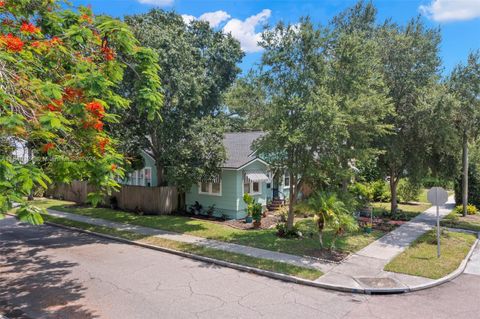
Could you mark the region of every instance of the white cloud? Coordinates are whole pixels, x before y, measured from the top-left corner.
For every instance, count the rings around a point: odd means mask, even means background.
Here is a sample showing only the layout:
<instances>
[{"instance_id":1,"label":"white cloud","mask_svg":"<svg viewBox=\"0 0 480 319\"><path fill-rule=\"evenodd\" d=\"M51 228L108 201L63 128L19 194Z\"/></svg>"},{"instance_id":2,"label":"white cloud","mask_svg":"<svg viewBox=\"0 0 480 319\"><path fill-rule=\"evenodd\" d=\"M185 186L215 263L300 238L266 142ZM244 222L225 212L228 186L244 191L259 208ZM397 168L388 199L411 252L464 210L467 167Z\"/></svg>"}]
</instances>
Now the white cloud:
<instances>
[{"instance_id":1,"label":"white cloud","mask_svg":"<svg viewBox=\"0 0 480 319\"><path fill-rule=\"evenodd\" d=\"M208 12L201 15L198 19L194 16L185 14L181 15L185 23L188 24L195 20L205 21L209 23L212 28L214 28L218 26L223 22L227 20L231 17L227 12L220 10L218 11L212 12Z\"/></svg>"},{"instance_id":2,"label":"white cloud","mask_svg":"<svg viewBox=\"0 0 480 319\"><path fill-rule=\"evenodd\" d=\"M199 20L208 22L212 28L214 28L221 24L222 22L227 20L231 17L227 12L220 10L218 11L213 12L209 12L202 14L199 18Z\"/></svg>"},{"instance_id":3,"label":"white cloud","mask_svg":"<svg viewBox=\"0 0 480 319\"><path fill-rule=\"evenodd\" d=\"M465 20L469 20L480 17L480 0L434 0L428 5L423 5L419 8L422 13L426 15L431 19L435 21L441 22L454 21Z\"/></svg>"},{"instance_id":4,"label":"white cloud","mask_svg":"<svg viewBox=\"0 0 480 319\"><path fill-rule=\"evenodd\" d=\"M256 28L259 26L269 18L271 14L271 10L265 9L259 13L255 15L248 17L246 20L242 21L238 19L230 19L224 27L223 31L227 33L231 33L233 37L240 41L242 49L247 52L256 52L261 51L261 47L258 46L258 42L260 41L261 37L261 32L256 33Z\"/></svg>"},{"instance_id":5,"label":"white cloud","mask_svg":"<svg viewBox=\"0 0 480 319\"><path fill-rule=\"evenodd\" d=\"M197 18L191 15L183 14L181 16L184 22L184 23L188 25L189 24Z\"/></svg>"}]
</instances>

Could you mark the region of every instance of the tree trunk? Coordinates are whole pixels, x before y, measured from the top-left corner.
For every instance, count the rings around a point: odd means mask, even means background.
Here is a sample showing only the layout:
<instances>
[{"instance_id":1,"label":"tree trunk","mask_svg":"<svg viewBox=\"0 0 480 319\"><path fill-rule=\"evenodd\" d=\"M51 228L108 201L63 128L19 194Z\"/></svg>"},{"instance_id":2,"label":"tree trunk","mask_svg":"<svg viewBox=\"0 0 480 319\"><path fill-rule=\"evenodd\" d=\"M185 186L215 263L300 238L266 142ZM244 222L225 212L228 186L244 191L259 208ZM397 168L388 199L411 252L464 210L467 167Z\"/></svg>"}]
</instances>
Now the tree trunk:
<instances>
[{"instance_id":1,"label":"tree trunk","mask_svg":"<svg viewBox=\"0 0 480 319\"><path fill-rule=\"evenodd\" d=\"M318 215L317 225L319 241L322 249L324 247L323 242L323 231L325 223L325 222L322 216L324 215L320 215L319 217Z\"/></svg>"},{"instance_id":2,"label":"tree trunk","mask_svg":"<svg viewBox=\"0 0 480 319\"><path fill-rule=\"evenodd\" d=\"M287 221L287 230L289 231L293 229L294 223L294 207L296 200L296 177L293 173L289 173L290 181L290 190L289 203L289 207Z\"/></svg>"},{"instance_id":3,"label":"tree trunk","mask_svg":"<svg viewBox=\"0 0 480 319\"><path fill-rule=\"evenodd\" d=\"M156 164L157 174L157 186L165 186L166 184L164 172L164 169L162 165L157 163L159 162L157 160Z\"/></svg>"},{"instance_id":4,"label":"tree trunk","mask_svg":"<svg viewBox=\"0 0 480 319\"><path fill-rule=\"evenodd\" d=\"M395 178L395 176L396 175L392 174L390 176L390 182L391 202L391 214L395 214L397 212L398 206L397 193L397 189L399 178Z\"/></svg>"},{"instance_id":5,"label":"tree trunk","mask_svg":"<svg viewBox=\"0 0 480 319\"><path fill-rule=\"evenodd\" d=\"M323 248L323 236L322 231L318 231L318 235L321 248Z\"/></svg>"},{"instance_id":6,"label":"tree trunk","mask_svg":"<svg viewBox=\"0 0 480 319\"><path fill-rule=\"evenodd\" d=\"M468 140L466 132L464 132L463 136L462 147L463 145L462 156L463 175L462 182L462 198L463 212L463 216L467 216L468 194Z\"/></svg>"}]
</instances>

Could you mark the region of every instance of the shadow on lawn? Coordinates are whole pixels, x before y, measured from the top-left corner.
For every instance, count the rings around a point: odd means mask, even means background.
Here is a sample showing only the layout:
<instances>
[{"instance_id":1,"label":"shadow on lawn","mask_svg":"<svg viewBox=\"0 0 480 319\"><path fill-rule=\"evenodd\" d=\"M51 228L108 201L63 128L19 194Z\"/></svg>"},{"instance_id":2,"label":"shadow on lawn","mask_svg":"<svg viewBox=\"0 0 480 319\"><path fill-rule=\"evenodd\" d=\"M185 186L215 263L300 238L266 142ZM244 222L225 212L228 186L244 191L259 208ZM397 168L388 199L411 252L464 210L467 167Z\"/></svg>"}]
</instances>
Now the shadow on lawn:
<instances>
[{"instance_id":1,"label":"shadow on lawn","mask_svg":"<svg viewBox=\"0 0 480 319\"><path fill-rule=\"evenodd\" d=\"M47 317L62 318L97 318L94 312L75 302L82 298L85 289L79 281L67 278L73 268L79 264L66 261L57 261L45 253L45 249L67 248L74 246L85 245L102 242L100 240L90 236L61 236L61 231L50 227L33 226L16 224L13 217L0 221L1 232L0 237L0 259L2 267L0 273L0 312L4 311L6 316L13 318L27 318L22 312L33 318Z\"/></svg>"}]
</instances>

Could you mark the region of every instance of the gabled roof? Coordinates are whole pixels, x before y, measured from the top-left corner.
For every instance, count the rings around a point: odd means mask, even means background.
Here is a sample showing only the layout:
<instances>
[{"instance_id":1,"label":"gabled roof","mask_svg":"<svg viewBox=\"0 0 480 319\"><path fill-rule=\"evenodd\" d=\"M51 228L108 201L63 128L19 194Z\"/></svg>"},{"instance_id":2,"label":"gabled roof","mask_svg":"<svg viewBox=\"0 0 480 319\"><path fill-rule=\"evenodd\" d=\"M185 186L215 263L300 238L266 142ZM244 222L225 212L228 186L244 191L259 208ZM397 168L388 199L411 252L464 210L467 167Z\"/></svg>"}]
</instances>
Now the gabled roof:
<instances>
[{"instance_id":1,"label":"gabled roof","mask_svg":"<svg viewBox=\"0 0 480 319\"><path fill-rule=\"evenodd\" d=\"M257 158L252 147L253 142L264 135L264 132L257 131L255 132L248 132L226 133L224 136L223 142L225 149L227 158L223 167L226 168L239 168L252 161Z\"/></svg>"}]
</instances>

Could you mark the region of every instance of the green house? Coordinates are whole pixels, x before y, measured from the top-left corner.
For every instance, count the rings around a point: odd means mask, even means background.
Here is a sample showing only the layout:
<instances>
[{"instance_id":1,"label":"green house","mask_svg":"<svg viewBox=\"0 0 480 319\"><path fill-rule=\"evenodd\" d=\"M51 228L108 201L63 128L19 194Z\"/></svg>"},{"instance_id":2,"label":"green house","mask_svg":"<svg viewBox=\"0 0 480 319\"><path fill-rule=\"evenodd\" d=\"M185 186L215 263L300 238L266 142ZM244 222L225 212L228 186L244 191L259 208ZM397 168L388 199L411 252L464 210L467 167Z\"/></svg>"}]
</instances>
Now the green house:
<instances>
[{"instance_id":1,"label":"green house","mask_svg":"<svg viewBox=\"0 0 480 319\"><path fill-rule=\"evenodd\" d=\"M219 175L216 179L197 183L186 193L185 199L187 211L193 206L201 206L203 211L214 210L214 215L234 219L238 219L246 217L246 206L243 200L243 195L247 192L266 208L268 202L274 198L288 199L289 193L289 183L288 174L281 172L274 175L268 163L258 157L252 147L253 142L262 136L264 132L243 132L239 133L226 133L223 141L227 157ZM124 184L147 186L157 186L155 160L146 153L142 151L145 162L145 167L130 174Z\"/></svg>"}]
</instances>

